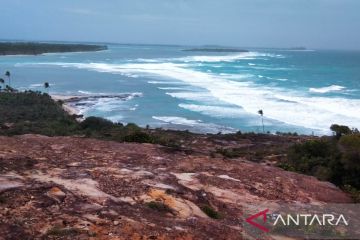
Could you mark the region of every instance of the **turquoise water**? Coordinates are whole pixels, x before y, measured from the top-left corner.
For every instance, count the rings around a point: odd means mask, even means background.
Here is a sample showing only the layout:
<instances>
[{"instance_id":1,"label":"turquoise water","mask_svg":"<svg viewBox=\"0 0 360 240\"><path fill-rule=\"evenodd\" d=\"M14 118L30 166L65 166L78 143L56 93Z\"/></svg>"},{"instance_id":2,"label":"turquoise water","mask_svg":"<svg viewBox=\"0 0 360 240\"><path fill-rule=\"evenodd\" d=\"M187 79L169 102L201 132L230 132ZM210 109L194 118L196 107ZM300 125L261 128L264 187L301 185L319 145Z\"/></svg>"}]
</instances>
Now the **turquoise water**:
<instances>
[{"instance_id":1,"label":"turquoise water","mask_svg":"<svg viewBox=\"0 0 360 240\"><path fill-rule=\"evenodd\" d=\"M289 131L310 134L328 134L330 125L334 123L343 124L353 127L360 128L360 52L332 51L292 51L268 49L252 49L247 53L214 53L181 51L189 47L174 46L129 45L109 45L109 50L100 52L48 54L37 56L0 56L0 69L12 71L12 83L14 87L22 89L43 90L42 86L45 81L51 84L50 93L55 94L74 95L131 93L131 96L124 100L106 98L90 103L83 103L79 108L85 116L93 115L105 117L113 121L134 122L143 126L177 128L200 132L262 131L261 118L257 113L260 108L264 111L265 131Z\"/></svg>"}]
</instances>

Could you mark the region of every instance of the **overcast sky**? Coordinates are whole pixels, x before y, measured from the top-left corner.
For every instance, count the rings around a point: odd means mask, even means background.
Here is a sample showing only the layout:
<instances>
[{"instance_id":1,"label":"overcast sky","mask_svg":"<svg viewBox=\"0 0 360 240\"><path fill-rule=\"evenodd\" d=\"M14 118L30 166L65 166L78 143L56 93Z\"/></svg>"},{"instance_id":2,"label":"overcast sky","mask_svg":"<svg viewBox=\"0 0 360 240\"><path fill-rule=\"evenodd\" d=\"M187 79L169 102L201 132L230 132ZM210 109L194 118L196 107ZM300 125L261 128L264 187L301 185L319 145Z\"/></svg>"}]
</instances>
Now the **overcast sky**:
<instances>
[{"instance_id":1,"label":"overcast sky","mask_svg":"<svg viewBox=\"0 0 360 240\"><path fill-rule=\"evenodd\" d=\"M360 0L208 0L61 0L57 1L45 0L0 0L0 39L37 40L82 41L99 42L173 44L199 45L211 44L252 47L286 47L305 46L309 48L348 49L360 49Z\"/></svg>"}]
</instances>

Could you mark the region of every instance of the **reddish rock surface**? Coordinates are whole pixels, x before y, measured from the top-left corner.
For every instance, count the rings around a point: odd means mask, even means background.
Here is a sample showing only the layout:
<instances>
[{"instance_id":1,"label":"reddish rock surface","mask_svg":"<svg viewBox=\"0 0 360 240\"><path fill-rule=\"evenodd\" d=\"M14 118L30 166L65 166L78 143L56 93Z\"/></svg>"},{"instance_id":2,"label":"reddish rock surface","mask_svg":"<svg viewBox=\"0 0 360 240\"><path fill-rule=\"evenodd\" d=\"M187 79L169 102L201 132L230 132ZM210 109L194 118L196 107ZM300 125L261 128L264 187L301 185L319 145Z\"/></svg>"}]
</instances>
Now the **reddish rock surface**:
<instances>
[{"instance_id":1,"label":"reddish rock surface","mask_svg":"<svg viewBox=\"0 0 360 240\"><path fill-rule=\"evenodd\" d=\"M0 137L0 239L125 239L243 239L243 206L250 204L255 205L290 203L346 203L351 201L349 197L329 182L321 182L312 177L284 171L278 168L248 161L244 158L231 160L216 156L211 157L203 151L188 153L170 150L159 145L114 142L72 137L49 137L34 135L11 137ZM205 206L217 212L217 219L210 218L202 210Z\"/></svg>"}]
</instances>

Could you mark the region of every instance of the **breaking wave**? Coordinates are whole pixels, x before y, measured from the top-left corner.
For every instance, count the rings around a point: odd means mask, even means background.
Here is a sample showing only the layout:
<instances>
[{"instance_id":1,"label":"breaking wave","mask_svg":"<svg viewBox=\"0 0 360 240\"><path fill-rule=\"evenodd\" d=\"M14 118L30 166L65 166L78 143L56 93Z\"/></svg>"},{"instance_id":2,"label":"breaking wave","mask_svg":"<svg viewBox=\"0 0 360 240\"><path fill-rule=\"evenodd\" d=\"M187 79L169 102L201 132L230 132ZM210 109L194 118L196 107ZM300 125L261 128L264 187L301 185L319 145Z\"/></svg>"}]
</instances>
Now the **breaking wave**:
<instances>
[{"instance_id":1,"label":"breaking wave","mask_svg":"<svg viewBox=\"0 0 360 240\"><path fill-rule=\"evenodd\" d=\"M249 114L257 114L258 109L263 109L266 118L280 121L286 124L300 126L310 129L315 129L323 133L327 133L330 125L334 123L342 124L356 127L360 126L360 116L357 114L360 103L360 99L347 99L336 97L322 97L310 96L296 91L274 87L268 87L250 82L245 79L239 79L235 80L228 76L198 71L191 69L191 64L163 62L162 63L149 62L145 63L129 63L117 64L95 63L50 63L65 67L71 67L96 71L123 74L132 74L155 78L156 80L148 82L152 84L187 84L202 89L203 93L179 93L166 92L171 96L188 100L207 101L210 97L220 102L224 102L239 107ZM239 59L253 57L253 53L238 54L240 55L187 57L188 61L233 61ZM310 88L311 92L323 93L331 91L340 91L345 87L333 85L325 88ZM181 105L185 108L195 108L195 106L187 105ZM160 77L163 81L157 81ZM211 114L218 114L213 111ZM207 109L206 112L212 112ZM205 112L205 109L200 110Z\"/></svg>"},{"instance_id":2,"label":"breaking wave","mask_svg":"<svg viewBox=\"0 0 360 240\"><path fill-rule=\"evenodd\" d=\"M310 87L309 92L318 93L322 93L337 92L345 89L345 87L337 85L331 85L331 86L319 88L311 88Z\"/></svg>"}]
</instances>

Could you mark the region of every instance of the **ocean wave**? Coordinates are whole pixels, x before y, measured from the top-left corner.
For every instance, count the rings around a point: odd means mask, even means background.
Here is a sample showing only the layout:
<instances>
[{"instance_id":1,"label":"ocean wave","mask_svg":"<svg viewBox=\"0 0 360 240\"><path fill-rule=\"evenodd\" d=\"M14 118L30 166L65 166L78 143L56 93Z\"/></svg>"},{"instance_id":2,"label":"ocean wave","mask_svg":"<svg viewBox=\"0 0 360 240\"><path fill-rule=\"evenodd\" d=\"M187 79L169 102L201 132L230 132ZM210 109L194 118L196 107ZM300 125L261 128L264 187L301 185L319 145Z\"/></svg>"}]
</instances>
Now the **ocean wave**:
<instances>
[{"instance_id":1,"label":"ocean wave","mask_svg":"<svg viewBox=\"0 0 360 240\"><path fill-rule=\"evenodd\" d=\"M323 97L313 97L304 95L300 92L286 90L274 87L271 88L260 85L244 83L207 73L185 68L182 64L168 63L125 64L113 64L95 63L85 64L82 63L78 64L62 64L65 66L82 68L101 72L104 71L115 73L130 73L155 77L157 78L162 77L171 81L177 80L204 90L212 95L217 100L241 107L247 112L256 115L259 109L263 109L266 117L270 119L274 119L289 124L322 131L327 133L330 125L334 123L342 124L354 127L360 127L360 116L357 114L360 103L360 99L350 99ZM184 98L188 97L184 94Z\"/></svg>"},{"instance_id":2,"label":"ocean wave","mask_svg":"<svg viewBox=\"0 0 360 240\"><path fill-rule=\"evenodd\" d=\"M332 85L330 86L318 88L309 88L309 92L318 93L323 93L336 92L341 91L345 89L345 87L337 85Z\"/></svg>"},{"instance_id":3,"label":"ocean wave","mask_svg":"<svg viewBox=\"0 0 360 240\"><path fill-rule=\"evenodd\" d=\"M186 90L184 88L178 87L158 87L158 89L163 90Z\"/></svg>"},{"instance_id":4,"label":"ocean wave","mask_svg":"<svg viewBox=\"0 0 360 240\"><path fill-rule=\"evenodd\" d=\"M198 112L215 117L219 117L236 118L243 117L244 115L248 115L248 113L244 111L245 110L240 107L235 107L212 105L207 105L189 104L185 104L181 103L180 105L179 103L179 107L189 110Z\"/></svg>"},{"instance_id":5,"label":"ocean wave","mask_svg":"<svg viewBox=\"0 0 360 240\"><path fill-rule=\"evenodd\" d=\"M34 84L30 84L29 87L30 89L39 88L43 88L44 87L44 83L38 83ZM51 84L51 86L57 85L55 84Z\"/></svg>"},{"instance_id":6,"label":"ocean wave","mask_svg":"<svg viewBox=\"0 0 360 240\"><path fill-rule=\"evenodd\" d=\"M111 113L125 111L132 111L136 110L137 106L130 106L121 104L119 103L127 102L131 100L136 97L140 97L144 94L138 92L130 93L124 93L115 95L111 94L99 93L95 94L91 92L87 91L80 90L77 92L83 95L74 97L74 100L68 102L70 105L78 110L79 114L87 115L87 113L91 111L95 111L105 113Z\"/></svg>"},{"instance_id":7,"label":"ocean wave","mask_svg":"<svg viewBox=\"0 0 360 240\"><path fill-rule=\"evenodd\" d=\"M288 81L288 79L284 78L276 78L260 75L258 75L258 78L264 78L272 80L281 81Z\"/></svg>"},{"instance_id":8,"label":"ocean wave","mask_svg":"<svg viewBox=\"0 0 360 240\"><path fill-rule=\"evenodd\" d=\"M188 100L193 101L197 101L209 103L218 101L218 100L214 98L212 94L210 92L202 91L203 92L197 91L199 92L191 91L185 91L183 92L166 92L166 94L170 96L175 98Z\"/></svg>"},{"instance_id":9,"label":"ocean wave","mask_svg":"<svg viewBox=\"0 0 360 240\"><path fill-rule=\"evenodd\" d=\"M243 52L245 53L232 54L228 55L214 56L203 55L197 56L191 56L180 58L174 58L169 60L176 61L182 61L187 63L190 62L231 62L239 60L252 60L263 57L269 57L276 58L283 57L282 55L256 52Z\"/></svg>"},{"instance_id":10,"label":"ocean wave","mask_svg":"<svg viewBox=\"0 0 360 240\"><path fill-rule=\"evenodd\" d=\"M176 116L153 116L152 118L156 120L158 120L167 124L184 126L185 128L190 130L194 132L209 133L215 133L213 134L220 132L227 134L228 133L233 133L237 131L236 129L219 125L217 124L210 123L206 123L200 120L194 120Z\"/></svg>"},{"instance_id":11,"label":"ocean wave","mask_svg":"<svg viewBox=\"0 0 360 240\"><path fill-rule=\"evenodd\" d=\"M163 80L165 81L148 81L149 84L153 84L164 85L183 85L183 82L173 81L169 81Z\"/></svg>"},{"instance_id":12,"label":"ocean wave","mask_svg":"<svg viewBox=\"0 0 360 240\"><path fill-rule=\"evenodd\" d=\"M274 71L282 71L297 70L294 68L282 67L278 67L272 66L268 65L270 66L250 66L251 69L261 70Z\"/></svg>"},{"instance_id":13,"label":"ocean wave","mask_svg":"<svg viewBox=\"0 0 360 240\"><path fill-rule=\"evenodd\" d=\"M90 95L95 93L88 91L78 90L78 93L83 94Z\"/></svg>"}]
</instances>

